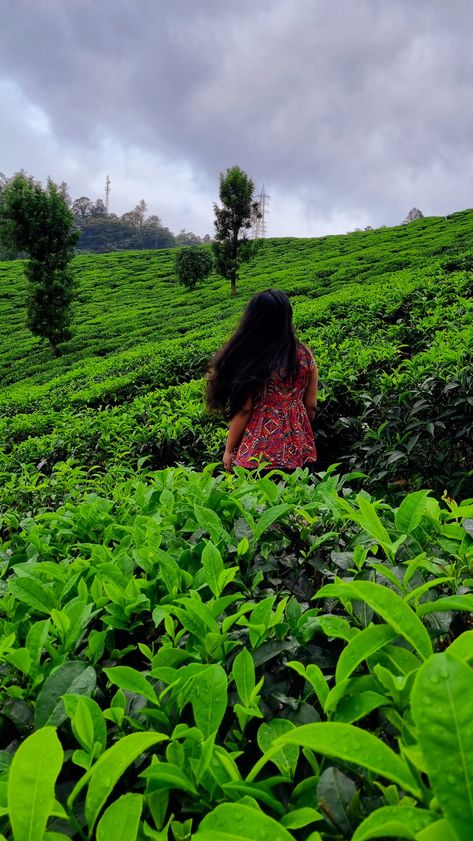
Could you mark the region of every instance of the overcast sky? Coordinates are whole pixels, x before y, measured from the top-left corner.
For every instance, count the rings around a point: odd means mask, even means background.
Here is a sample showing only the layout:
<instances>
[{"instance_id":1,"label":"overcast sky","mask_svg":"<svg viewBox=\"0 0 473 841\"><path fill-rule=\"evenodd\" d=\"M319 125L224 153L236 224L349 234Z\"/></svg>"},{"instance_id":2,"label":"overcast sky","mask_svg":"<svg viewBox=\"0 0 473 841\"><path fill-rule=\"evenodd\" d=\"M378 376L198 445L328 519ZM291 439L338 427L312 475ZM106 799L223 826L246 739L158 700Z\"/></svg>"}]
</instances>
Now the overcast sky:
<instances>
[{"instance_id":1,"label":"overcast sky","mask_svg":"<svg viewBox=\"0 0 473 841\"><path fill-rule=\"evenodd\" d=\"M218 173L237 163L251 175L259 192L263 183L271 197L267 234L311 236L342 232L358 227L398 224L414 204L428 216L473 207L473 0L207 0L0 0L2 43L0 51L0 170L9 176L21 168L42 180L49 176L68 183L72 197L103 198L106 173L111 177L110 209L121 215L144 197L150 210L175 232L183 227L199 234L212 233L212 202L218 198Z\"/></svg>"}]
</instances>

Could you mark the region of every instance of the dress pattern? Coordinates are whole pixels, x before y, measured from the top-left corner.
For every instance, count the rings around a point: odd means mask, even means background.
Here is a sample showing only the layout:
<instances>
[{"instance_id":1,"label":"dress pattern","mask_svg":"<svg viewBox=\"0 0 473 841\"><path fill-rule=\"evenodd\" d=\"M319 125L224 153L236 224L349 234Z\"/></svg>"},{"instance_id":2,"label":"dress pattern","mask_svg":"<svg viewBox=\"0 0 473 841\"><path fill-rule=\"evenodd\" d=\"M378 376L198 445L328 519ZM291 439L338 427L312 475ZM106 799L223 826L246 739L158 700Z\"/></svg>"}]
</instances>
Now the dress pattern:
<instances>
[{"instance_id":1,"label":"dress pattern","mask_svg":"<svg viewBox=\"0 0 473 841\"><path fill-rule=\"evenodd\" d=\"M312 431L303 398L315 363L311 353L303 344L298 344L297 352L298 372L294 382L289 378L285 378L274 372L255 397L252 414L232 463L245 468L255 468L259 461L268 462L271 466L286 469L294 469L316 461L317 455Z\"/></svg>"}]
</instances>

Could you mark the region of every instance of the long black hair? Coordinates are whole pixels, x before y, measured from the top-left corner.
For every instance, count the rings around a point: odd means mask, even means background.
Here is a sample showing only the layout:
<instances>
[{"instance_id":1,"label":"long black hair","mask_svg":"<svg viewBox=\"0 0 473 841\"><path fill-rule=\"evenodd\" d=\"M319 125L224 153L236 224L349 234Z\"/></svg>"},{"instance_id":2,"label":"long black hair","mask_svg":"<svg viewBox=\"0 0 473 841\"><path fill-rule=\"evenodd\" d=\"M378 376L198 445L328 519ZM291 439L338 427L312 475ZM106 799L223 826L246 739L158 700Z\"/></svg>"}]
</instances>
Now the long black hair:
<instances>
[{"instance_id":1,"label":"long black hair","mask_svg":"<svg viewBox=\"0 0 473 841\"><path fill-rule=\"evenodd\" d=\"M237 329L227 344L217 353L212 361L207 383L206 400L212 409L229 409L232 416L241 408L249 396L254 394L275 371L294 380L297 373L297 342L292 322L292 307L286 294L282 291L270 289L256 294L248 304Z\"/></svg>"}]
</instances>

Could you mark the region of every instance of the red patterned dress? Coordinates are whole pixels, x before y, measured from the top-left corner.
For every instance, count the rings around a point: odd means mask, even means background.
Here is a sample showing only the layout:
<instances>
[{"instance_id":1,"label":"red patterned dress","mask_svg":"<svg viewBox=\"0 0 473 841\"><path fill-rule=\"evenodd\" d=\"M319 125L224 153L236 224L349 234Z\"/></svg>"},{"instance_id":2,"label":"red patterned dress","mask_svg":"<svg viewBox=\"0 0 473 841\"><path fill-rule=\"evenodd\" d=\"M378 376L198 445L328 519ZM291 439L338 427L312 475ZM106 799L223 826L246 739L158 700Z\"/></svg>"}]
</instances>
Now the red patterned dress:
<instances>
[{"instance_id":1,"label":"red patterned dress","mask_svg":"<svg viewBox=\"0 0 473 841\"><path fill-rule=\"evenodd\" d=\"M253 411L233 460L233 465L254 469L259 461L267 462L273 467L284 469L294 469L316 461L317 455L311 427L303 399L314 365L312 353L300 343L297 350L298 372L294 382L287 378L282 377L277 373L273 373L254 399Z\"/></svg>"}]
</instances>

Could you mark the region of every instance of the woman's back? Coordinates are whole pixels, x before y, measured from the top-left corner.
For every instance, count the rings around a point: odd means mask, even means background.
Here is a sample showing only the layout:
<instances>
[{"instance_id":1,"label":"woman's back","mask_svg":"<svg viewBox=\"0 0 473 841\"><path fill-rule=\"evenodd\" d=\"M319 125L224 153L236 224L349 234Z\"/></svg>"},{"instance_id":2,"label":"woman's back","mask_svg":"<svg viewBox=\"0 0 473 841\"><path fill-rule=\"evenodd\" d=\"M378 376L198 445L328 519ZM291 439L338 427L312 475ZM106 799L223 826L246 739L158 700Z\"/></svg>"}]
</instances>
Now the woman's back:
<instances>
[{"instance_id":1,"label":"woman's back","mask_svg":"<svg viewBox=\"0 0 473 841\"><path fill-rule=\"evenodd\" d=\"M308 463L316 461L317 456L310 424L304 401L304 397L314 368L314 361L311 353L303 344L297 343L297 372L294 378L275 371L257 392L254 398L251 417L246 427L240 444L234 456L233 464L251 469L259 461L267 462L272 466L284 469L294 469Z\"/></svg>"}]
</instances>

